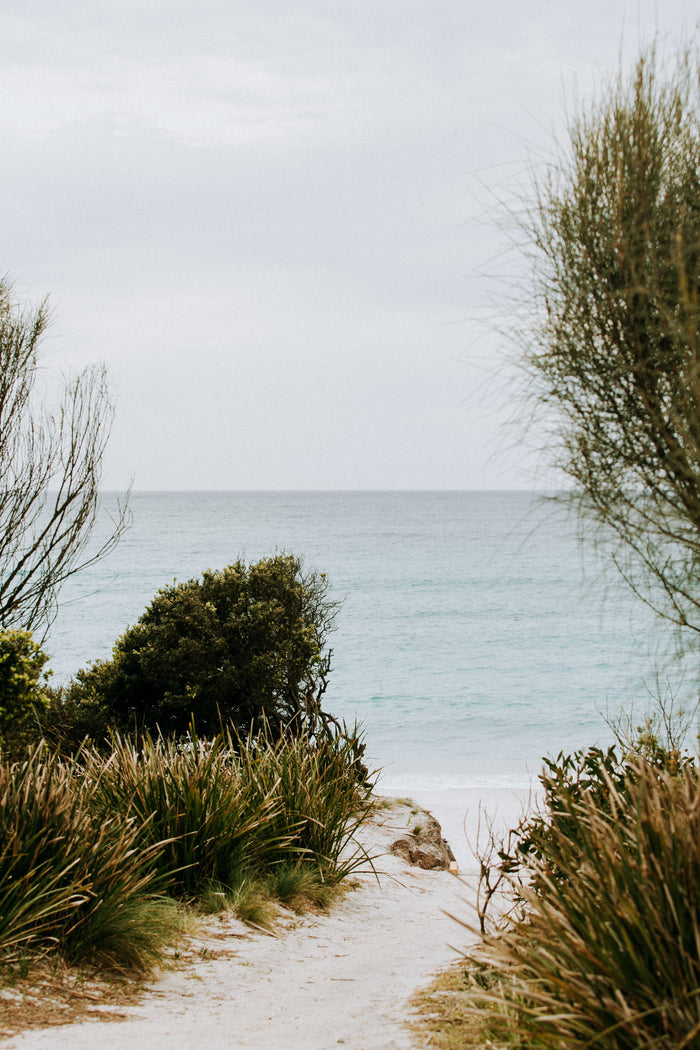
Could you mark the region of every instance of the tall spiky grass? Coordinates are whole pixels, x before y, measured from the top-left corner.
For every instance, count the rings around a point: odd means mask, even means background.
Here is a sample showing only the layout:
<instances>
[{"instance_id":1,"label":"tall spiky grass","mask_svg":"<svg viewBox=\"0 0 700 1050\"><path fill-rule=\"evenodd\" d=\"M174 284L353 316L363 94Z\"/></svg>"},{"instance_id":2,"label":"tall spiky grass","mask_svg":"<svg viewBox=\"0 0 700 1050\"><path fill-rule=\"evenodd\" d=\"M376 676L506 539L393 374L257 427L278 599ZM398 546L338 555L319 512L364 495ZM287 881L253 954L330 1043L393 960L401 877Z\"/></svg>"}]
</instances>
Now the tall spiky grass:
<instances>
[{"instance_id":1,"label":"tall spiky grass","mask_svg":"<svg viewBox=\"0 0 700 1050\"><path fill-rule=\"evenodd\" d=\"M17 950L58 948L66 958L131 971L146 971L160 956L164 941L172 935L175 922L171 903L161 898L161 883L148 851L138 849L138 827L118 814L102 820L94 816L91 785L83 779L76 761L66 762L37 748L20 762L0 761L0 951L6 957Z\"/></svg>"},{"instance_id":2,"label":"tall spiky grass","mask_svg":"<svg viewBox=\"0 0 700 1050\"><path fill-rule=\"evenodd\" d=\"M116 736L109 756L89 755L84 775L94 783L95 801L104 815L118 812L138 823L143 847L162 843L152 860L166 882L169 894L192 899L209 894L212 886L234 888L253 875L264 880L278 866L312 865L323 881L339 881L355 867L363 853L348 847L366 815L370 786L360 787L353 772L355 753L352 740L315 740L307 733L274 741L261 734L240 742L223 733L212 740L201 740L193 731L183 740L145 738L139 745Z\"/></svg>"},{"instance_id":3,"label":"tall spiky grass","mask_svg":"<svg viewBox=\"0 0 700 1050\"><path fill-rule=\"evenodd\" d=\"M280 807L271 790L260 790L260 784L243 777L238 760L225 734L207 742L192 734L183 741L145 737L138 745L123 737L114 737L112 751L106 756L91 754L86 765L86 777L94 783L95 802L102 814L120 813L137 824L140 846L152 849L153 864L167 886L168 892L180 898L195 898L207 892L212 884L232 887L238 883L242 872L262 864L267 851L286 848L290 836L273 837L272 827Z\"/></svg>"},{"instance_id":4,"label":"tall spiky grass","mask_svg":"<svg viewBox=\"0 0 700 1050\"><path fill-rule=\"evenodd\" d=\"M67 960L127 971L145 971L160 960L164 946L178 934L181 923L173 898L202 902L206 909L231 905L252 922L270 922L276 901L298 909L329 904L336 886L359 861L349 843L368 811L369 786L358 787L351 741L316 741L307 735L274 743L261 737L238 743L224 734L205 742L192 733L183 741L114 738L110 754L87 749L68 761L39 747L20 762L0 761L0 962L24 951L59 950Z\"/></svg>"},{"instance_id":5,"label":"tall spiky grass","mask_svg":"<svg viewBox=\"0 0 700 1050\"><path fill-rule=\"evenodd\" d=\"M495 970L488 991L470 993L477 1003L476 1016L493 1016L494 1007L507 1019L514 1046L550 1048L599 1047L609 1050L639 1050L644 1046L672 1050L700 1046L700 785L692 766L674 774L637 760L624 787L609 781L609 811L603 811L590 796L560 800L566 821L555 822L539 856L531 860L536 888L520 887L529 909L529 918L488 943L489 959Z\"/></svg>"},{"instance_id":6,"label":"tall spiky grass","mask_svg":"<svg viewBox=\"0 0 700 1050\"><path fill-rule=\"evenodd\" d=\"M371 783L358 781L355 766L357 738L341 735L336 738L312 739L309 733L303 732L293 737L285 737L275 742L259 737L249 739L241 744L239 754L240 770L245 781L256 785L261 797L274 799L276 805L269 824L271 848L267 859L273 864L290 864L290 848L296 851L300 862L312 865L324 882L338 883L368 858L355 839L357 831L370 815ZM276 842L285 844L283 848L275 846Z\"/></svg>"}]
</instances>

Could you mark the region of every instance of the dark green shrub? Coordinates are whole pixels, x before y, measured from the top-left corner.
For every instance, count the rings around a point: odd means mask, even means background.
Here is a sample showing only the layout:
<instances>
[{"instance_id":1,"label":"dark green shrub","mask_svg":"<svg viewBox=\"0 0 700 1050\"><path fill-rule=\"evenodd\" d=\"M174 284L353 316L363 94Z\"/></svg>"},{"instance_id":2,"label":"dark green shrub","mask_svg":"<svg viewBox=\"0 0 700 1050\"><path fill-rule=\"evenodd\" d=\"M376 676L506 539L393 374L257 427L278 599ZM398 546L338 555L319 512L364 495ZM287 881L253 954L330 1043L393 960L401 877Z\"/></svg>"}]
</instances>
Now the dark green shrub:
<instances>
[{"instance_id":1,"label":"dark green shrub","mask_svg":"<svg viewBox=\"0 0 700 1050\"><path fill-rule=\"evenodd\" d=\"M0 630L0 749L15 750L38 733L37 720L49 704L46 689L49 673L44 670L49 659L27 630Z\"/></svg>"},{"instance_id":2,"label":"dark green shrub","mask_svg":"<svg viewBox=\"0 0 700 1050\"><path fill-rule=\"evenodd\" d=\"M65 711L73 704L103 708L114 725L123 730L183 735L194 718L198 733L208 737L227 724L242 732L264 721L276 733L284 726L301 725L324 690L331 657L324 644L333 627L337 604L329 598L325 575L303 571L301 561L292 555L280 554L249 565L240 560L221 571L206 571L201 578L161 589L139 620L115 643L112 658L80 671L62 699Z\"/></svg>"},{"instance_id":3,"label":"dark green shrub","mask_svg":"<svg viewBox=\"0 0 700 1050\"><path fill-rule=\"evenodd\" d=\"M39 715L38 731L52 751L68 756L73 755L88 741L92 746L106 750L111 748L112 734L116 727L106 703L95 693L87 695L83 690L72 685L67 687L47 687L47 705Z\"/></svg>"}]
</instances>

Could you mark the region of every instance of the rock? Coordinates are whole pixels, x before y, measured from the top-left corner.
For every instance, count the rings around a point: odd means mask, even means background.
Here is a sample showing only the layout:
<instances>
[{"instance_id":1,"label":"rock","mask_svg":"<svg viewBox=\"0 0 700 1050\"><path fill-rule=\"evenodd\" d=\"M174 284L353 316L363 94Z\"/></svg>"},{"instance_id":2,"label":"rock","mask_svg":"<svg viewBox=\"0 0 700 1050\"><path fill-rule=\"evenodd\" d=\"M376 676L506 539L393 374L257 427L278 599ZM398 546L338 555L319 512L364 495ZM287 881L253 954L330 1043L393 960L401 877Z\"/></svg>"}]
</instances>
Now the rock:
<instances>
[{"instance_id":1,"label":"rock","mask_svg":"<svg viewBox=\"0 0 700 1050\"><path fill-rule=\"evenodd\" d=\"M449 870L455 863L455 858L449 845L442 837L440 823L430 814L424 811L416 818L414 831L396 840L390 847L391 852L397 855L410 864L426 870Z\"/></svg>"}]
</instances>

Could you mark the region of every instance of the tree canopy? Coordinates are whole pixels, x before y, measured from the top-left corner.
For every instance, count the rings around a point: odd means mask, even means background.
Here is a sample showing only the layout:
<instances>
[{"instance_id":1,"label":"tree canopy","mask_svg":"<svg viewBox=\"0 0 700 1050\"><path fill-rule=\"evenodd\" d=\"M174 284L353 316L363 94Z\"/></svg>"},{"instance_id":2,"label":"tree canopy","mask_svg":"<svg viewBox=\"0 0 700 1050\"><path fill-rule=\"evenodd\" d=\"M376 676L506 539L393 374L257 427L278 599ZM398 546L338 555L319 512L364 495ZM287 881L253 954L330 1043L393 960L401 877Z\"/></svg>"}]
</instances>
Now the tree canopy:
<instances>
[{"instance_id":1,"label":"tree canopy","mask_svg":"<svg viewBox=\"0 0 700 1050\"><path fill-rule=\"evenodd\" d=\"M323 718L319 704L330 668L330 651L325 647L339 604L330 597L326 575L304 570L301 561L292 554L279 554L248 565L240 560L222 570L205 572L202 577L161 589L139 619L117 641L110 660L99 661L77 675L64 700L85 710L97 706L106 720L121 729L180 735L187 733L193 718L198 733L209 735L228 725L243 733L264 723L275 733L285 728L314 728L317 718Z\"/></svg>"},{"instance_id":2,"label":"tree canopy","mask_svg":"<svg viewBox=\"0 0 700 1050\"><path fill-rule=\"evenodd\" d=\"M700 632L700 320L698 296L700 281L700 92L698 60L692 51L665 65L654 48L640 58L631 77L618 76L598 100L571 122L567 151L536 183L535 202L526 223L533 263L530 304L535 306L536 325L530 329L524 358L534 400L547 429L547 452L573 484L573 496L587 521L614 541L614 560L634 590L658 612L680 626Z\"/></svg>"}]
</instances>

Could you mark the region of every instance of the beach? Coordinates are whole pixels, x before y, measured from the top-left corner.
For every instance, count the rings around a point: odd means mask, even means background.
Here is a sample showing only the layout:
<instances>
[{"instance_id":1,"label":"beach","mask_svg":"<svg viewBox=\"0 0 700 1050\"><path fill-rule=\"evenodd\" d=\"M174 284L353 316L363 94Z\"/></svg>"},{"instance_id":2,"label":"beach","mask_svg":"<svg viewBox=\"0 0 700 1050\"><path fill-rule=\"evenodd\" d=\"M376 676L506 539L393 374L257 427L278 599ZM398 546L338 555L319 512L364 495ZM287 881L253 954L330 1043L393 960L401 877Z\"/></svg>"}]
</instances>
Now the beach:
<instances>
[{"instance_id":1,"label":"beach","mask_svg":"<svg viewBox=\"0 0 700 1050\"><path fill-rule=\"evenodd\" d=\"M511 789L472 789L422 793L409 804L392 802L379 809L359 838L375 865L364 864L351 891L328 912L302 916L284 915L272 935L246 927L236 919L216 917L208 921L190 946L189 958L150 982L139 1000L126 1006L95 1005L87 1020L52 1028L30 1029L1 1041L6 1050L48 1050L59 1045L66 1050L121 1050L126 1046L138 1050L164 1046L177 1050L244 1048L251 1050L324 1050L337 1045L353 1050L412 1050L422 1045L409 1026L411 994L429 983L434 974L459 958L458 952L477 938L452 917L473 924L476 864L465 837L465 826L473 841L481 801L497 822L519 814L522 797ZM417 803L430 802L459 863L460 874L414 867L390 852L390 845L423 819Z\"/></svg>"},{"instance_id":2,"label":"beach","mask_svg":"<svg viewBox=\"0 0 700 1050\"><path fill-rule=\"evenodd\" d=\"M484 839L487 829L487 821L493 822L494 831L499 833L516 826L524 809L538 798L537 784L529 788L501 787L458 787L439 790L407 790L405 794L421 807L434 815L441 825L443 837L448 841L458 863L461 875L470 876L478 874L478 862L473 851ZM401 796L404 792L392 790L386 794Z\"/></svg>"}]
</instances>

